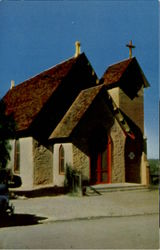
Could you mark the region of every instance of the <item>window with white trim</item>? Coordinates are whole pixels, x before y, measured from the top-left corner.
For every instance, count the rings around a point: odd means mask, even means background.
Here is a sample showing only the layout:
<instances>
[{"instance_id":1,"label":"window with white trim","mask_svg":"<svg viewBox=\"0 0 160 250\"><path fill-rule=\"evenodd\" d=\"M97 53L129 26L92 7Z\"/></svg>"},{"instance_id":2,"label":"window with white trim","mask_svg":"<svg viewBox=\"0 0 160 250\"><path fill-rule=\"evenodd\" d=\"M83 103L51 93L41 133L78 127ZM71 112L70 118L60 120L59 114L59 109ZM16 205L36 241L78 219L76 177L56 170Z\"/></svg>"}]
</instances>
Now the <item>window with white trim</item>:
<instances>
[{"instance_id":1,"label":"window with white trim","mask_svg":"<svg viewBox=\"0 0 160 250\"><path fill-rule=\"evenodd\" d=\"M20 171L20 144L19 139L17 139L15 140L15 144L14 159L14 171L15 173L19 173Z\"/></svg>"},{"instance_id":2,"label":"window with white trim","mask_svg":"<svg viewBox=\"0 0 160 250\"><path fill-rule=\"evenodd\" d=\"M59 174L64 174L65 173L64 162L64 148L62 144L59 149Z\"/></svg>"}]
</instances>

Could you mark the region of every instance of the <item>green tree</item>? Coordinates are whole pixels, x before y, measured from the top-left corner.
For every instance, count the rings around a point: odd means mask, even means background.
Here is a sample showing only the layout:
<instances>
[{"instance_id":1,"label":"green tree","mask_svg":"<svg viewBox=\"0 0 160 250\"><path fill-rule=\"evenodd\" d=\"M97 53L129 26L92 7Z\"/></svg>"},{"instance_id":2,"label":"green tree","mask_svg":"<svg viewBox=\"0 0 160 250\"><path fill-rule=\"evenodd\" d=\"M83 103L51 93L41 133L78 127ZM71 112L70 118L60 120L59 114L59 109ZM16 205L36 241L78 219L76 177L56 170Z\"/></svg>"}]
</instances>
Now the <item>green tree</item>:
<instances>
[{"instance_id":1,"label":"green tree","mask_svg":"<svg viewBox=\"0 0 160 250\"><path fill-rule=\"evenodd\" d=\"M7 164L10 158L10 153L11 147L9 143L9 139L13 138L15 129L15 123L13 117L13 115L8 115L8 117L5 113L6 108L5 104L3 100L0 100L0 169L2 169L6 168Z\"/></svg>"},{"instance_id":2,"label":"green tree","mask_svg":"<svg viewBox=\"0 0 160 250\"><path fill-rule=\"evenodd\" d=\"M150 169L150 173L153 174L158 174L160 169L160 161L157 159L149 159Z\"/></svg>"}]
</instances>

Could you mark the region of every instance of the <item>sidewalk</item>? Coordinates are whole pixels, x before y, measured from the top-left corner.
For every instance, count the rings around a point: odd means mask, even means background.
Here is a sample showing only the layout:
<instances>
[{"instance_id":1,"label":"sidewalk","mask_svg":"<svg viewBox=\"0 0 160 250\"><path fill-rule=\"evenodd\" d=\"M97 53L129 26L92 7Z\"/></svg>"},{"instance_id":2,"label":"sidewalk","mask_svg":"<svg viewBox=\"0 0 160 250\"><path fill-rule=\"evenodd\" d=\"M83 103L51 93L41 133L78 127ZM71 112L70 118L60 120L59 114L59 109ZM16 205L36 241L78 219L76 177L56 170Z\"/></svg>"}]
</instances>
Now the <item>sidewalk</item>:
<instances>
[{"instance_id":1,"label":"sidewalk","mask_svg":"<svg viewBox=\"0 0 160 250\"><path fill-rule=\"evenodd\" d=\"M32 189L29 187L24 187L22 186L18 188L10 188L9 190L16 195L23 196L25 196L29 198L45 196L53 196L62 194L66 193L64 189L64 187L60 187L51 185L46 186L42 185L39 185L32 188ZM147 187L146 185L131 183L114 183L110 184L104 184L92 185L93 189L94 188L101 193L102 192L108 192L128 190L133 190L146 189ZM91 190L89 189L91 188L87 187L88 190Z\"/></svg>"},{"instance_id":2,"label":"sidewalk","mask_svg":"<svg viewBox=\"0 0 160 250\"><path fill-rule=\"evenodd\" d=\"M158 199L158 190L150 190L146 191L142 190L140 191L134 190L136 191L126 191L108 192L101 195L88 196L77 197L69 195L62 195L54 197L43 197L35 198L11 200L15 207L15 213L22 214L32 214L38 216L48 218L42 222L56 221L63 221L74 220L87 219L109 217L115 217L140 215L144 215L157 214L158 219L159 208Z\"/></svg>"}]
</instances>

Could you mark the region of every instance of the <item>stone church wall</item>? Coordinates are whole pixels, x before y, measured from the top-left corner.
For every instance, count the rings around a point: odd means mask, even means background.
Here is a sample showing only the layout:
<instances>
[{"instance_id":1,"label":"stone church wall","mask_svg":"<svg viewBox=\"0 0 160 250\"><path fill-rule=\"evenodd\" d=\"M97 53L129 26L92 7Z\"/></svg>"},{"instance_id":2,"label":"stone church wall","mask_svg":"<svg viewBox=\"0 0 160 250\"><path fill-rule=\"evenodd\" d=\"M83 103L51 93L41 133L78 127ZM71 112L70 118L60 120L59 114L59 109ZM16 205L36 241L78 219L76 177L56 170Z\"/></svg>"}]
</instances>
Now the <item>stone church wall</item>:
<instances>
[{"instance_id":1,"label":"stone church wall","mask_svg":"<svg viewBox=\"0 0 160 250\"><path fill-rule=\"evenodd\" d=\"M45 185L53 183L53 146L48 144L49 145L43 145L34 139L33 140L33 157L34 169L33 171L34 179L33 181L34 185Z\"/></svg>"},{"instance_id":2,"label":"stone church wall","mask_svg":"<svg viewBox=\"0 0 160 250\"><path fill-rule=\"evenodd\" d=\"M114 183L118 183L125 182L125 159L124 155L125 147L125 138L124 134L117 121L115 119L115 122L111 130L112 148L112 163L111 168L112 174L112 178L111 182Z\"/></svg>"},{"instance_id":3,"label":"stone church wall","mask_svg":"<svg viewBox=\"0 0 160 250\"><path fill-rule=\"evenodd\" d=\"M137 126L141 129L142 133L144 133L144 107L143 103L144 103L143 93L143 89L140 90L137 97L135 97L132 101L120 88L120 109L133 121L134 121Z\"/></svg>"},{"instance_id":4,"label":"stone church wall","mask_svg":"<svg viewBox=\"0 0 160 250\"><path fill-rule=\"evenodd\" d=\"M120 95L120 88L118 87L114 87L116 88L109 89L108 92L111 96L113 100L117 106L118 107L119 107Z\"/></svg>"},{"instance_id":5,"label":"stone church wall","mask_svg":"<svg viewBox=\"0 0 160 250\"><path fill-rule=\"evenodd\" d=\"M144 104L143 89L142 89L138 92L138 96L136 97L132 100L118 87L117 87L110 90L109 89L109 93L112 97L117 106L130 118L141 130L143 134L144 132Z\"/></svg>"},{"instance_id":6,"label":"stone church wall","mask_svg":"<svg viewBox=\"0 0 160 250\"><path fill-rule=\"evenodd\" d=\"M82 171L83 179L88 180L89 178L89 157L74 145L73 146L73 168L78 169L76 170L80 170Z\"/></svg>"}]
</instances>

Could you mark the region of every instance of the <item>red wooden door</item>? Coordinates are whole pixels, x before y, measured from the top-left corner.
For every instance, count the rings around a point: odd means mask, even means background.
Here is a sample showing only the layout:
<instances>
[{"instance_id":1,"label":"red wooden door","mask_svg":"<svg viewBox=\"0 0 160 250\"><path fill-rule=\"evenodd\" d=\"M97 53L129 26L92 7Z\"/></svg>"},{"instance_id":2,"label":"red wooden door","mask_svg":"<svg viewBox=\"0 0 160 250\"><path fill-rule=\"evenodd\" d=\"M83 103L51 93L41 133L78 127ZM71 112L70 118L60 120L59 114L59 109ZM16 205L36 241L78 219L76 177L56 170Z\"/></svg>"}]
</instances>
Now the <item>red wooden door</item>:
<instances>
[{"instance_id":1,"label":"red wooden door","mask_svg":"<svg viewBox=\"0 0 160 250\"><path fill-rule=\"evenodd\" d=\"M108 144L106 145L106 149L102 152L98 152L98 153L91 157L90 167L91 179L91 184L109 183L111 183L111 142L112 141L108 140Z\"/></svg>"}]
</instances>

